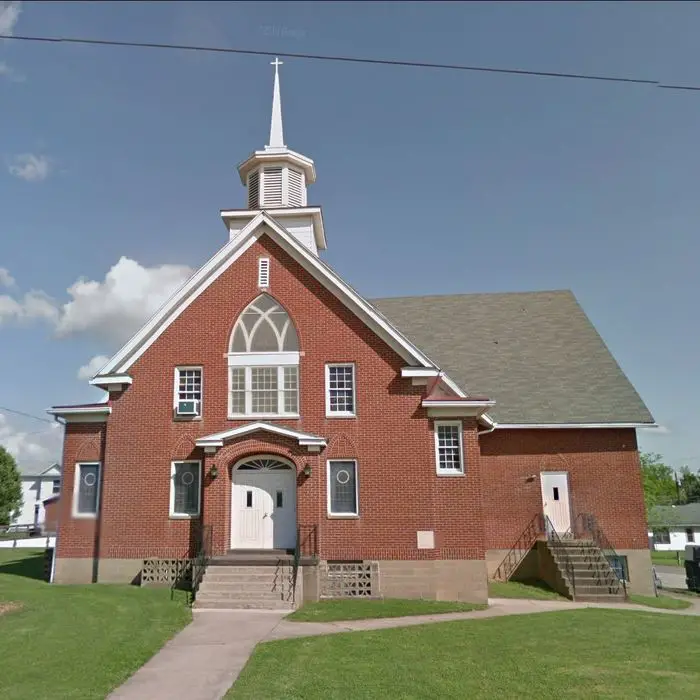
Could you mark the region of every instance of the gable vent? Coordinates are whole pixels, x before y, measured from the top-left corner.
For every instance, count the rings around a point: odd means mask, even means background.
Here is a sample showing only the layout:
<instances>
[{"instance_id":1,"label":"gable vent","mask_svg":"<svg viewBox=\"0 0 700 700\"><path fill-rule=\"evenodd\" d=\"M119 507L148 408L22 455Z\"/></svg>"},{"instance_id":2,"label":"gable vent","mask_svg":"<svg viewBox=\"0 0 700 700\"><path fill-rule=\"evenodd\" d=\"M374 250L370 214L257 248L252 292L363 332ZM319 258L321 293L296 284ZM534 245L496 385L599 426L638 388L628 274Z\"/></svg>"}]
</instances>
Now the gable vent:
<instances>
[{"instance_id":1,"label":"gable vent","mask_svg":"<svg viewBox=\"0 0 700 700\"><path fill-rule=\"evenodd\" d=\"M248 208L252 210L258 209L259 203L259 171L253 171L248 178Z\"/></svg>"},{"instance_id":2,"label":"gable vent","mask_svg":"<svg viewBox=\"0 0 700 700\"><path fill-rule=\"evenodd\" d=\"M282 195L282 167L275 167L273 168L265 168L263 172L263 206L278 207L283 206Z\"/></svg>"},{"instance_id":3,"label":"gable vent","mask_svg":"<svg viewBox=\"0 0 700 700\"><path fill-rule=\"evenodd\" d=\"M270 258L260 258L258 261L258 286L264 288L269 287L270 275Z\"/></svg>"},{"instance_id":4,"label":"gable vent","mask_svg":"<svg viewBox=\"0 0 700 700\"><path fill-rule=\"evenodd\" d=\"M289 206L296 207L300 207L304 205L303 196L303 177L301 172L290 168L288 171L288 196Z\"/></svg>"}]
</instances>

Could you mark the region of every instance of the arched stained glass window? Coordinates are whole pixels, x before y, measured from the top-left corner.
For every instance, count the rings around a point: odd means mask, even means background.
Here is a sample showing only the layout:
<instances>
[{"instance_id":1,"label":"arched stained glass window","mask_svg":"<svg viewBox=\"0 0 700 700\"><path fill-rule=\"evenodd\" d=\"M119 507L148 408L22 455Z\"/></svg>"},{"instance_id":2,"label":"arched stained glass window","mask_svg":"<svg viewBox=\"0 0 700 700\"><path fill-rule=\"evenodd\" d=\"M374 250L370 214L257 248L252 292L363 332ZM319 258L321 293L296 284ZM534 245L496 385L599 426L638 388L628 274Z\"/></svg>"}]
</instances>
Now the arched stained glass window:
<instances>
[{"instance_id":1,"label":"arched stained glass window","mask_svg":"<svg viewBox=\"0 0 700 700\"><path fill-rule=\"evenodd\" d=\"M275 299L265 293L258 297L244 310L234 326L229 345L229 413L230 417L247 416L286 416L298 414L298 378L299 346L297 332L288 314Z\"/></svg>"}]
</instances>

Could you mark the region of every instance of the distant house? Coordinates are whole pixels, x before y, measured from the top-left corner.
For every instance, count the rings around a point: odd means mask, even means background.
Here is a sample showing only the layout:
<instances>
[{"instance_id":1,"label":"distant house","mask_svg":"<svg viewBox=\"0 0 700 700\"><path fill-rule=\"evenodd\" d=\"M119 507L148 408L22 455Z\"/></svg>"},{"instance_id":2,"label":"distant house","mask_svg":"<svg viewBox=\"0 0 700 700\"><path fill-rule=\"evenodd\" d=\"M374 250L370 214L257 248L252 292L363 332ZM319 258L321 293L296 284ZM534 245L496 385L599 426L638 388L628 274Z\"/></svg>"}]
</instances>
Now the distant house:
<instances>
[{"instance_id":1,"label":"distant house","mask_svg":"<svg viewBox=\"0 0 700 700\"><path fill-rule=\"evenodd\" d=\"M659 506L652 508L649 517L650 524L649 533L654 549L660 551L683 551L687 544L700 544L700 502L677 506Z\"/></svg>"},{"instance_id":2,"label":"distant house","mask_svg":"<svg viewBox=\"0 0 700 700\"><path fill-rule=\"evenodd\" d=\"M44 501L60 493L61 483L61 469L59 464L55 463L47 467L30 467L19 465L22 485L22 495L23 501L22 506L16 518L11 522L10 529L42 529L45 521L45 510Z\"/></svg>"}]
</instances>

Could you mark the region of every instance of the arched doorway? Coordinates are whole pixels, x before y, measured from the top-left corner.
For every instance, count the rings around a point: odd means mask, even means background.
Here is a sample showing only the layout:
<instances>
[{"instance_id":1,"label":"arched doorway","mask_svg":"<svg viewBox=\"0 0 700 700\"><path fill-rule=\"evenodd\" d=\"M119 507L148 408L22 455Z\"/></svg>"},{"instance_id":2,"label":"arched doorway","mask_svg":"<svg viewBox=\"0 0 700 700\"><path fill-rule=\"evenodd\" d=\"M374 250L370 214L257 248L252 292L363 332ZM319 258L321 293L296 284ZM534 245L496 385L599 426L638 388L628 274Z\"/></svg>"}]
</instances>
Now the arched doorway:
<instances>
[{"instance_id":1,"label":"arched doorway","mask_svg":"<svg viewBox=\"0 0 700 700\"><path fill-rule=\"evenodd\" d=\"M275 455L260 455L244 459L235 464L232 471L231 549L293 549L296 545L296 469L291 462Z\"/></svg>"}]
</instances>

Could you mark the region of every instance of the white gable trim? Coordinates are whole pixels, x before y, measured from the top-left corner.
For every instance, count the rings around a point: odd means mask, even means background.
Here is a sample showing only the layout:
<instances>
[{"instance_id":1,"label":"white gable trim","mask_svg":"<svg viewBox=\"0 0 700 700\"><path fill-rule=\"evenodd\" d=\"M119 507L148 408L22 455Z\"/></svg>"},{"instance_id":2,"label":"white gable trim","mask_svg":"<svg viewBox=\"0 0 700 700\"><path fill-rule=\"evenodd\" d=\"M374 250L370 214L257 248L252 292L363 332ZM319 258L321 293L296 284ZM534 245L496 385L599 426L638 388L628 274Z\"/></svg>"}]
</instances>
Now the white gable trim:
<instances>
[{"instance_id":1,"label":"white gable trim","mask_svg":"<svg viewBox=\"0 0 700 700\"><path fill-rule=\"evenodd\" d=\"M101 374L92 378L89 382L90 385L96 386L107 389L114 386L121 387L121 385L131 385L133 380L129 375L123 374L119 374L105 375Z\"/></svg>"},{"instance_id":2,"label":"white gable trim","mask_svg":"<svg viewBox=\"0 0 700 700\"><path fill-rule=\"evenodd\" d=\"M261 430L274 434L292 438L297 440L299 445L304 446L310 446L325 447L327 443L324 438L290 429L262 422L255 422L243 426L207 436L198 439L195 443L197 447L223 447L225 440L235 439L257 431Z\"/></svg>"},{"instance_id":3,"label":"white gable trim","mask_svg":"<svg viewBox=\"0 0 700 700\"><path fill-rule=\"evenodd\" d=\"M259 214L232 240L224 246L181 287L166 303L100 371L104 375L125 373L179 315L264 233L269 235L287 252L407 361L425 367L436 367L434 363L378 313L374 308L337 275L298 242L264 211ZM258 230L264 223L267 228L258 234ZM459 395L464 394L457 388Z\"/></svg>"},{"instance_id":4,"label":"white gable trim","mask_svg":"<svg viewBox=\"0 0 700 700\"><path fill-rule=\"evenodd\" d=\"M496 429L616 429L658 428L658 424L654 423L619 423L611 422L609 423L549 423L515 424L495 423Z\"/></svg>"}]
</instances>

